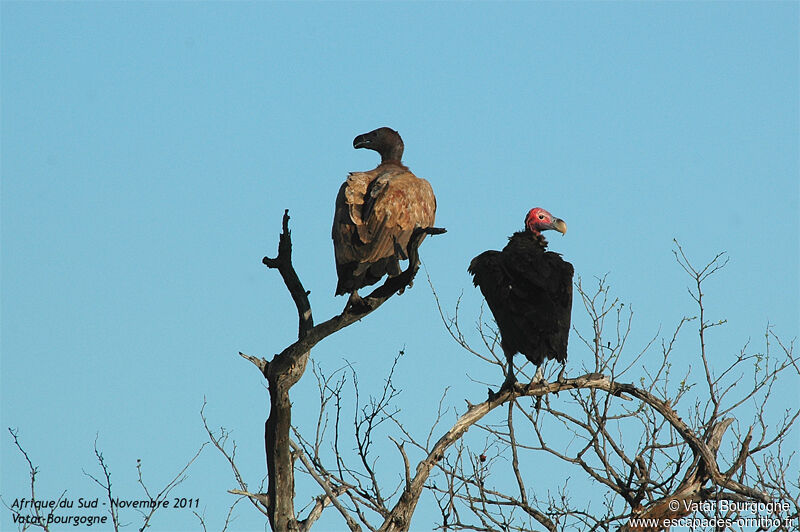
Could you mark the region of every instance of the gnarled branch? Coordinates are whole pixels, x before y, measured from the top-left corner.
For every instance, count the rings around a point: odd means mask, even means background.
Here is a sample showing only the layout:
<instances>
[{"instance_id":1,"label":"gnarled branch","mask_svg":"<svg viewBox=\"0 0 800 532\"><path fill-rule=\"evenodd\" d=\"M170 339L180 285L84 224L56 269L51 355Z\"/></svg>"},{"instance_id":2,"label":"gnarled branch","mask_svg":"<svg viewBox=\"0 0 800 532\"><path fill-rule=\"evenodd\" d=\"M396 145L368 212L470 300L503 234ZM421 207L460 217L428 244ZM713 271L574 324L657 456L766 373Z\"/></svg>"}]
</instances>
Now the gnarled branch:
<instances>
[{"instance_id":1,"label":"gnarled branch","mask_svg":"<svg viewBox=\"0 0 800 532\"><path fill-rule=\"evenodd\" d=\"M265 425L265 442L268 477L268 498L267 513L273 530L300 530L294 512L294 466L289 434L291 426L291 404L288 391L303 376L312 348L326 337L359 320L374 311L393 295L411 285L419 267L418 248L424 236L445 233L443 228L418 228L413 232L406 251L410 262L407 269L395 277L390 277L380 286L356 304L348 304L341 313L315 326L307 291L303 286L292 263L292 244L288 208L284 213L276 258L265 257L262 261L267 267L278 270L296 306L298 314L298 340L286 348L271 360L239 354L257 366L268 382L270 398L270 413Z\"/></svg>"}]
</instances>

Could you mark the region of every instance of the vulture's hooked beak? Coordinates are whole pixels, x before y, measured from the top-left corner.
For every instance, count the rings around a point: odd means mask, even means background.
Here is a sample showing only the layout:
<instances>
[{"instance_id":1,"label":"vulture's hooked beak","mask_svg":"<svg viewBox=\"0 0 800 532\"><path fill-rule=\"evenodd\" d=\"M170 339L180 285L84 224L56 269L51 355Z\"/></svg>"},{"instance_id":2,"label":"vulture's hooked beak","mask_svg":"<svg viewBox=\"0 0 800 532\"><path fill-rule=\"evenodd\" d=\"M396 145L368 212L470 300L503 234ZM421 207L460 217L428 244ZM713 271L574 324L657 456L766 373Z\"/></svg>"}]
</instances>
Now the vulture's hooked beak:
<instances>
[{"instance_id":1,"label":"vulture's hooked beak","mask_svg":"<svg viewBox=\"0 0 800 532\"><path fill-rule=\"evenodd\" d=\"M562 219L556 218L553 221L552 225L553 229L559 232L563 235L566 234L567 230L567 225Z\"/></svg>"},{"instance_id":2,"label":"vulture's hooked beak","mask_svg":"<svg viewBox=\"0 0 800 532\"><path fill-rule=\"evenodd\" d=\"M365 135L363 134L358 136L354 138L353 145L354 149L367 148L372 141Z\"/></svg>"}]
</instances>

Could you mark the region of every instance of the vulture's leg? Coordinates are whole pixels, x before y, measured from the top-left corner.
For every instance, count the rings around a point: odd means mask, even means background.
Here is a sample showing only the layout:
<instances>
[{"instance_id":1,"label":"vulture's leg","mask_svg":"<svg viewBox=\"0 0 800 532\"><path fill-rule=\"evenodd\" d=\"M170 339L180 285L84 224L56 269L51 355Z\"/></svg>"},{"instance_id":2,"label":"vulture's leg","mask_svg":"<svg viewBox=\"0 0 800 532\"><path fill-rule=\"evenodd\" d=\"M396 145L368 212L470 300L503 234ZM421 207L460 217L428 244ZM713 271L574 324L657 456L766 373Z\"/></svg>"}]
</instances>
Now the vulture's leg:
<instances>
[{"instance_id":1,"label":"vulture's leg","mask_svg":"<svg viewBox=\"0 0 800 532\"><path fill-rule=\"evenodd\" d=\"M405 254L408 259L408 268L402 273L408 276L407 286L412 288L414 278L418 270L421 263L419 257L419 253L418 249L422 242L428 234L435 235L446 233L446 229L442 228L430 227L426 228L416 227L412 233L407 244Z\"/></svg>"},{"instance_id":2,"label":"vulture's leg","mask_svg":"<svg viewBox=\"0 0 800 532\"><path fill-rule=\"evenodd\" d=\"M355 289L350 295L346 304L344 311L356 309L364 305L364 301L357 292Z\"/></svg>"},{"instance_id":3,"label":"vulture's leg","mask_svg":"<svg viewBox=\"0 0 800 532\"><path fill-rule=\"evenodd\" d=\"M506 378L501 388L501 389L510 388L517 382L517 380L514 373L513 360L514 353L506 352L507 366L507 373Z\"/></svg>"},{"instance_id":4,"label":"vulture's leg","mask_svg":"<svg viewBox=\"0 0 800 532\"><path fill-rule=\"evenodd\" d=\"M399 261L396 256L392 262L392 271L388 272L391 278L404 273L400 265ZM406 287L411 288L413 285L413 272L412 277L408 282L407 286L405 285L397 291L397 295L402 295L405 291ZM395 242L395 253L402 252L401 246ZM395 271L398 273L393 273Z\"/></svg>"},{"instance_id":5,"label":"vulture's leg","mask_svg":"<svg viewBox=\"0 0 800 532\"><path fill-rule=\"evenodd\" d=\"M408 260L408 268L414 270L419 266L420 262L418 249L422 241L426 235L422 232L415 231L410 238L407 246L405 255Z\"/></svg>"},{"instance_id":6,"label":"vulture's leg","mask_svg":"<svg viewBox=\"0 0 800 532\"><path fill-rule=\"evenodd\" d=\"M426 235L425 229L418 228L415 229L410 238L406 248L406 255L408 259L408 266L404 274L408 275L407 287L413 287L413 280L418 270L420 264L418 248ZM406 287L404 287L398 291L401 295L403 293Z\"/></svg>"},{"instance_id":7,"label":"vulture's leg","mask_svg":"<svg viewBox=\"0 0 800 532\"><path fill-rule=\"evenodd\" d=\"M400 260L404 260L408 259L408 251L399 244L395 237L394 242L395 256ZM399 275L399 270L398 273Z\"/></svg>"},{"instance_id":8,"label":"vulture's leg","mask_svg":"<svg viewBox=\"0 0 800 532\"><path fill-rule=\"evenodd\" d=\"M543 370L544 364L537 366L537 369L533 378L531 382L531 384L536 384L545 382Z\"/></svg>"},{"instance_id":9,"label":"vulture's leg","mask_svg":"<svg viewBox=\"0 0 800 532\"><path fill-rule=\"evenodd\" d=\"M517 381L517 380L514 374L513 365L513 359L514 353L506 352L507 366L507 370L506 377L501 387L496 393L489 389L488 392L488 401L493 401L504 389L513 389Z\"/></svg>"},{"instance_id":10,"label":"vulture's leg","mask_svg":"<svg viewBox=\"0 0 800 532\"><path fill-rule=\"evenodd\" d=\"M559 372L557 379L556 379L559 384L562 384L566 382L565 375L565 373L566 361L563 361L561 370Z\"/></svg>"}]
</instances>

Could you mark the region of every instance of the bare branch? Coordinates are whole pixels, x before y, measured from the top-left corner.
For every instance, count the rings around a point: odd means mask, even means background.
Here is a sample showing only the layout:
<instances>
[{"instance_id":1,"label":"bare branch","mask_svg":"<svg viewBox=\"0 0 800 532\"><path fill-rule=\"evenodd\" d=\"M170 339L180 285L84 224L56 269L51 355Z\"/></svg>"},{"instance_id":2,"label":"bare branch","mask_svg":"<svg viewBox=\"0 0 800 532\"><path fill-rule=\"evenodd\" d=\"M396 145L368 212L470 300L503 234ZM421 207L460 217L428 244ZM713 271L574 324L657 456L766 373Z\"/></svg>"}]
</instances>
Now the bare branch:
<instances>
[{"instance_id":1,"label":"bare branch","mask_svg":"<svg viewBox=\"0 0 800 532\"><path fill-rule=\"evenodd\" d=\"M304 453L302 448L298 445L294 441L290 440L290 444L298 457L311 475L323 489L327 497L344 518L349 528L352 532L360 532L361 528L349 514L339 501L333 487L327 481L317 474L313 466Z\"/></svg>"}]
</instances>

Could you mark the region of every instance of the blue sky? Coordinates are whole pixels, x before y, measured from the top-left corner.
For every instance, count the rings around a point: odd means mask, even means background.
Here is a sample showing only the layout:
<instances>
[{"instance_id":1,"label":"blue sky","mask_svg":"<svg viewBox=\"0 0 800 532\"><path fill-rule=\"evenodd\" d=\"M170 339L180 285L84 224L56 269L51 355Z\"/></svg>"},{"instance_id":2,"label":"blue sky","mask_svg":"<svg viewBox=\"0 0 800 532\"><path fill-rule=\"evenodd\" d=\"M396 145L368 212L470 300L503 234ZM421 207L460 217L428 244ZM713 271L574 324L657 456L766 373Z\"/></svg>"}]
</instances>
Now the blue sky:
<instances>
[{"instance_id":1,"label":"blue sky","mask_svg":"<svg viewBox=\"0 0 800 532\"><path fill-rule=\"evenodd\" d=\"M798 6L796 2L566 3L192 3L2 2L2 47L2 490L3 500L27 495L27 472L5 429L14 426L40 470L39 496L98 496L84 471L97 472L91 447L97 435L120 497L138 498L135 463L139 458L152 486L164 485L206 440L198 412L206 397L209 423L233 431L241 467L254 489L264 474L263 427L268 405L262 377L236 352L271 357L296 335L296 314L278 275L261 265L261 256L275 253L282 211L290 208L297 270L309 291L317 321L339 312L346 301L333 297L335 278L330 230L335 195L347 172L375 167L377 154L351 148L353 136L387 124L402 133L409 168L432 183L438 199L437 223L449 233L426 241L421 256L444 305L451 309L462 292L464 312L474 320L481 300L465 269L471 257L486 249L500 249L531 207L542 206L568 222L569 234L550 240L586 281L607 274L614 292L635 308L634 343L695 313L686 289L690 281L672 259L674 237L698 265L726 250L731 263L707 284L708 312L729 322L713 332L714 359L725 365L749 338L760 347L766 325L789 341L799 330ZM453 407L484 399L485 387L470 380L502 381L451 342L437 314L431 290L421 276L413 289L387 303L376 314L318 345L311 357L330 373L352 362L365 393L377 393L397 351L405 351L396 376L408 427L424 435L434 415L419 414L448 388ZM175 494L200 499L211 527L219 528L236 486L221 456L208 448ZM317 398L311 373L293 391L296 421L305 428L314 420ZM153 530L194 530L197 522L191 514L171 511L157 517ZM240 504L233 530L263 529L261 515ZM584 351L573 335L568 370L578 372ZM414 528L425 531L436 516L422 505ZM676 363L694 360L689 336ZM787 383L786 404L798 403L796 383ZM586 327L586 316L576 304L574 324ZM333 514L318 529L343 527ZM9 512L1 509L0 528L9 527ZM382 456L397 459L392 446Z\"/></svg>"}]
</instances>

